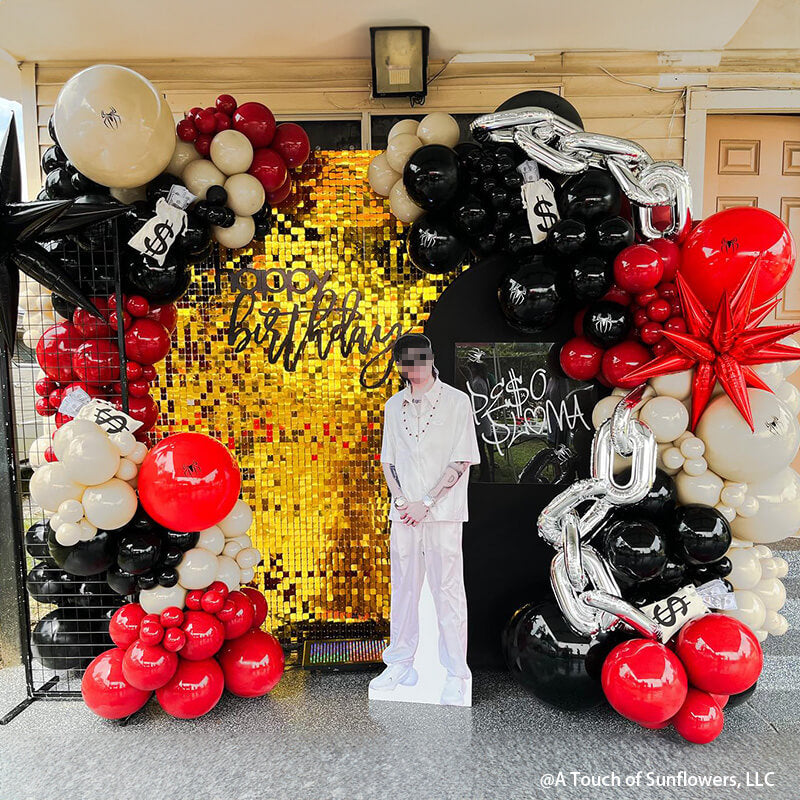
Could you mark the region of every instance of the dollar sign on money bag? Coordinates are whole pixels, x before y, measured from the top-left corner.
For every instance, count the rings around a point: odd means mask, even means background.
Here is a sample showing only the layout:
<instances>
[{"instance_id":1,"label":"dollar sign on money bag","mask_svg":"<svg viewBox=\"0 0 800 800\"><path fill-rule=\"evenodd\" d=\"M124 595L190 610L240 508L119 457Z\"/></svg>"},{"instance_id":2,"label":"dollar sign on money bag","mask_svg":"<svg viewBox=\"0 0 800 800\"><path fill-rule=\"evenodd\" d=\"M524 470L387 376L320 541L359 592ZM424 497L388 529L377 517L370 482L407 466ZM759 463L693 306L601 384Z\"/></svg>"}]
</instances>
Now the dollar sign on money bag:
<instances>
[{"instance_id":1,"label":"dollar sign on money bag","mask_svg":"<svg viewBox=\"0 0 800 800\"><path fill-rule=\"evenodd\" d=\"M171 224L165 220L156 224L153 231L153 237L144 237L144 243L146 250L146 255L153 257L160 256L167 252L172 242L173 236L173 229Z\"/></svg>"},{"instance_id":2,"label":"dollar sign on money bag","mask_svg":"<svg viewBox=\"0 0 800 800\"><path fill-rule=\"evenodd\" d=\"M660 602L655 604L652 611L652 615L656 622L666 627L669 627L675 624L681 614L686 614L689 608L689 604L685 597L677 595L673 595Z\"/></svg>"},{"instance_id":3,"label":"dollar sign on money bag","mask_svg":"<svg viewBox=\"0 0 800 800\"><path fill-rule=\"evenodd\" d=\"M558 216L554 211L554 204L541 195L537 195L533 210L534 215L540 219L537 225L539 230L545 233L549 231L555 224L559 220Z\"/></svg>"}]
</instances>

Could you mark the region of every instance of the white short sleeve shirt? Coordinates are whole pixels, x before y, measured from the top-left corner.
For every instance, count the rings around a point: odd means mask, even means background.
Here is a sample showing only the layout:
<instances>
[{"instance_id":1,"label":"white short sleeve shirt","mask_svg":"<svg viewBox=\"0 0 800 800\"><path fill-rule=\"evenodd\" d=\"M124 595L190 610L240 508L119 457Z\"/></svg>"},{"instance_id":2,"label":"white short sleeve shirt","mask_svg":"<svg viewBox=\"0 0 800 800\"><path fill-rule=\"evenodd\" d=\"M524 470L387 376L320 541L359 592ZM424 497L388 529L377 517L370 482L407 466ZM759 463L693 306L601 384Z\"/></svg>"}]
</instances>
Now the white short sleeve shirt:
<instances>
[{"instance_id":1,"label":"white short sleeve shirt","mask_svg":"<svg viewBox=\"0 0 800 800\"><path fill-rule=\"evenodd\" d=\"M408 386L388 399L385 405L381 461L394 464L404 496L410 501L418 501L437 484L450 462L480 463L480 457L471 403L467 394L436 378L433 385L422 397L422 402L418 404L412 402L411 390ZM441 497L430 510L426 520L435 521L468 521L467 494L469 470L466 470L453 487ZM399 521L401 512L392 505L389 519Z\"/></svg>"}]
</instances>

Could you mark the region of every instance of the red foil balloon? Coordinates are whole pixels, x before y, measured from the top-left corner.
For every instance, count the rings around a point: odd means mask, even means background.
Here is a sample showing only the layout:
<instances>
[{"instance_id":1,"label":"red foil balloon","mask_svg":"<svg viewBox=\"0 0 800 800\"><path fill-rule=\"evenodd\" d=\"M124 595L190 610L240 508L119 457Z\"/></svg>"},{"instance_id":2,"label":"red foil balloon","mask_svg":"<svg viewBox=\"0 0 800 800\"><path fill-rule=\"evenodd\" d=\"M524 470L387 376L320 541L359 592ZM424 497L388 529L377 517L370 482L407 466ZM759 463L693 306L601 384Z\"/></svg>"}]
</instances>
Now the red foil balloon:
<instances>
[{"instance_id":1,"label":"red foil balloon","mask_svg":"<svg viewBox=\"0 0 800 800\"><path fill-rule=\"evenodd\" d=\"M130 684L124 676L122 668L125 651L120 648L113 648L97 656L89 665L82 676L81 691L85 703L95 714L106 719L121 719L130 715L141 709L151 697L152 692L138 689Z\"/></svg>"},{"instance_id":2,"label":"red foil balloon","mask_svg":"<svg viewBox=\"0 0 800 800\"><path fill-rule=\"evenodd\" d=\"M233 591L227 596L226 603L234 603L234 612L232 617L226 619L221 623L224 627L225 637L226 640L234 639L246 633L253 625L255 617L255 609L253 604L250 599L246 595L239 591Z\"/></svg>"},{"instance_id":3,"label":"red foil balloon","mask_svg":"<svg viewBox=\"0 0 800 800\"><path fill-rule=\"evenodd\" d=\"M181 656L189 660L198 661L212 657L219 651L224 642L224 625L214 616L203 611L194 611L190 610L185 612L184 621L180 628L185 636L185 643L181 650Z\"/></svg>"},{"instance_id":4,"label":"red foil balloon","mask_svg":"<svg viewBox=\"0 0 800 800\"><path fill-rule=\"evenodd\" d=\"M254 618L252 624L252 628L259 628L264 622L267 616L268 610L267 600L261 592L252 587L244 586L239 591L249 598L254 607Z\"/></svg>"},{"instance_id":5,"label":"red foil balloon","mask_svg":"<svg viewBox=\"0 0 800 800\"><path fill-rule=\"evenodd\" d=\"M720 706L710 694L694 688L689 688L686 699L677 714L672 718L671 723L677 732L687 741L697 744L709 743L718 737L723 728L724 720L724 715Z\"/></svg>"},{"instance_id":6,"label":"red foil balloon","mask_svg":"<svg viewBox=\"0 0 800 800\"><path fill-rule=\"evenodd\" d=\"M216 660L211 658L200 661L190 661L180 657L177 669L171 680L164 686L156 690L156 697L164 711L174 717L184 719L193 719L208 713L220 701L224 688L224 678L222 669Z\"/></svg>"},{"instance_id":7,"label":"red foil balloon","mask_svg":"<svg viewBox=\"0 0 800 800\"><path fill-rule=\"evenodd\" d=\"M104 385L120 379L120 360L116 341L113 342L105 339L98 339L84 342L75 350L72 360L72 364L75 375L81 380L91 384Z\"/></svg>"},{"instance_id":8,"label":"red foil balloon","mask_svg":"<svg viewBox=\"0 0 800 800\"><path fill-rule=\"evenodd\" d=\"M571 339L562 346L559 357L561 368L567 376L576 380L586 381L594 378L600 370L604 351L590 342L585 337L579 336Z\"/></svg>"},{"instance_id":9,"label":"red foil balloon","mask_svg":"<svg viewBox=\"0 0 800 800\"><path fill-rule=\"evenodd\" d=\"M152 365L165 358L170 349L170 333L163 324L148 318L137 318L125 332L125 347L126 357L142 365Z\"/></svg>"},{"instance_id":10,"label":"red foil balloon","mask_svg":"<svg viewBox=\"0 0 800 800\"><path fill-rule=\"evenodd\" d=\"M675 651L685 666L690 683L697 688L709 693L730 695L742 692L749 688L757 681L763 666L763 653L760 643L750 628L734 618L713 612L693 620L682 627L676 639Z\"/></svg>"},{"instance_id":11,"label":"red foil balloon","mask_svg":"<svg viewBox=\"0 0 800 800\"><path fill-rule=\"evenodd\" d=\"M602 688L611 706L624 717L645 725L652 726L669 719L678 712L686 698L687 690L686 671L676 655L662 644L649 639L635 639L617 645L606 658L601 673Z\"/></svg>"},{"instance_id":12,"label":"red foil balloon","mask_svg":"<svg viewBox=\"0 0 800 800\"><path fill-rule=\"evenodd\" d=\"M146 615L140 604L136 603L128 603L115 611L109 623L109 634L113 642L120 648L124 650L138 639L138 633L140 624Z\"/></svg>"},{"instance_id":13,"label":"red foil balloon","mask_svg":"<svg viewBox=\"0 0 800 800\"><path fill-rule=\"evenodd\" d=\"M271 145L272 149L278 152L289 168L296 168L302 166L308 158L310 153L310 144L307 134L299 124L288 122L277 126Z\"/></svg>"},{"instance_id":14,"label":"red foil balloon","mask_svg":"<svg viewBox=\"0 0 800 800\"><path fill-rule=\"evenodd\" d=\"M157 522L168 529L185 532L203 530L216 524L230 512L239 496L241 481L239 469L231 454L221 443L205 435L196 433L179 433L167 437L150 450L140 468L138 479L139 498L146 512Z\"/></svg>"},{"instance_id":15,"label":"red foil balloon","mask_svg":"<svg viewBox=\"0 0 800 800\"><path fill-rule=\"evenodd\" d=\"M38 342L36 348L37 362L49 378L60 383L69 383L73 378L73 354L83 341L79 330L70 322L63 322L49 327L44 332Z\"/></svg>"},{"instance_id":16,"label":"red foil balloon","mask_svg":"<svg viewBox=\"0 0 800 800\"><path fill-rule=\"evenodd\" d=\"M286 164L278 153L268 147L255 150L252 163L247 172L259 180L268 194L274 192L282 187L288 176Z\"/></svg>"},{"instance_id":17,"label":"red foil balloon","mask_svg":"<svg viewBox=\"0 0 800 800\"><path fill-rule=\"evenodd\" d=\"M243 697L257 697L265 695L279 682L284 670L284 653L277 639L270 634L259 630L251 630L245 634L226 643L220 652L218 659L224 674L226 688L233 694Z\"/></svg>"},{"instance_id":18,"label":"red foil balloon","mask_svg":"<svg viewBox=\"0 0 800 800\"><path fill-rule=\"evenodd\" d=\"M127 648L123 660L122 669L125 679L133 686L138 689L152 691L165 685L175 673L178 663L178 656L172 652L159 645L145 644L141 640L137 640Z\"/></svg>"},{"instance_id":19,"label":"red foil balloon","mask_svg":"<svg viewBox=\"0 0 800 800\"><path fill-rule=\"evenodd\" d=\"M232 116L233 128L246 136L254 148L264 148L270 145L275 134L276 128L275 118L269 108L258 102L247 102L236 108Z\"/></svg>"}]
</instances>

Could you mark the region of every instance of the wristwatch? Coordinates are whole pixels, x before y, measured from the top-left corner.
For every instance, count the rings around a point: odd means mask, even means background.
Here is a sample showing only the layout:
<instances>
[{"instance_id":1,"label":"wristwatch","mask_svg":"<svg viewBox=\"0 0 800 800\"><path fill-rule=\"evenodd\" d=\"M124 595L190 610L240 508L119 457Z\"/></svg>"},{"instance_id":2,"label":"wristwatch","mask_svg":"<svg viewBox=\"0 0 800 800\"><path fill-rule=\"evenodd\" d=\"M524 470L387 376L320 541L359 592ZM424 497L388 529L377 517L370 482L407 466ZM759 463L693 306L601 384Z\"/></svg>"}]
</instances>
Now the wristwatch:
<instances>
[{"instance_id":1,"label":"wristwatch","mask_svg":"<svg viewBox=\"0 0 800 800\"><path fill-rule=\"evenodd\" d=\"M435 505L436 501L430 494L427 493L423 496L422 501L427 508L430 509Z\"/></svg>"},{"instance_id":2,"label":"wristwatch","mask_svg":"<svg viewBox=\"0 0 800 800\"><path fill-rule=\"evenodd\" d=\"M407 507L408 503L407 499L402 496L398 496L400 497L395 498L393 502L395 508L400 509Z\"/></svg>"}]
</instances>

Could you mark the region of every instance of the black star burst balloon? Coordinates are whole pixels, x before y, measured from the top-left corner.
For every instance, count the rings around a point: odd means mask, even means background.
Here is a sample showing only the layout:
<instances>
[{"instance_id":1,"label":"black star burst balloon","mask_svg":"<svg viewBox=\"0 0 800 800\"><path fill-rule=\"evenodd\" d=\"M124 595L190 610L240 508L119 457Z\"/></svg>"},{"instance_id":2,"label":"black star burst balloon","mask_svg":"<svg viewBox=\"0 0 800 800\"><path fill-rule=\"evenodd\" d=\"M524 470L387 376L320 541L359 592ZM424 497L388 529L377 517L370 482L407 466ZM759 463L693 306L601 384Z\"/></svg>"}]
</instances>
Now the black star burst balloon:
<instances>
[{"instance_id":1,"label":"black star burst balloon","mask_svg":"<svg viewBox=\"0 0 800 800\"><path fill-rule=\"evenodd\" d=\"M106 204L77 204L72 200L41 201L21 202L20 164L16 130L13 113L6 118L0 117L0 331L7 347L13 352L16 333L17 310L19 295L19 270L51 291L98 317L103 317L78 286L39 243L51 241L89 225L125 214L125 205L110 201Z\"/></svg>"}]
</instances>

